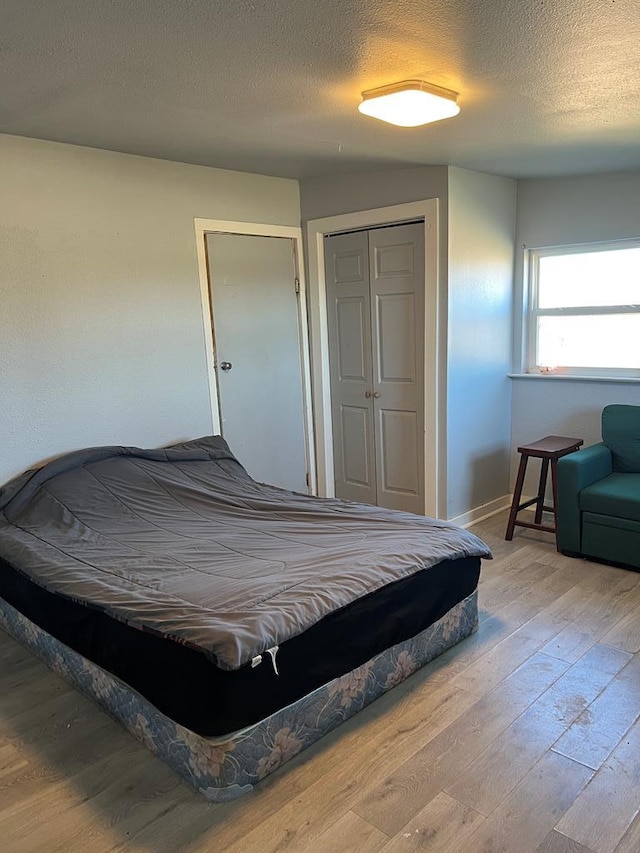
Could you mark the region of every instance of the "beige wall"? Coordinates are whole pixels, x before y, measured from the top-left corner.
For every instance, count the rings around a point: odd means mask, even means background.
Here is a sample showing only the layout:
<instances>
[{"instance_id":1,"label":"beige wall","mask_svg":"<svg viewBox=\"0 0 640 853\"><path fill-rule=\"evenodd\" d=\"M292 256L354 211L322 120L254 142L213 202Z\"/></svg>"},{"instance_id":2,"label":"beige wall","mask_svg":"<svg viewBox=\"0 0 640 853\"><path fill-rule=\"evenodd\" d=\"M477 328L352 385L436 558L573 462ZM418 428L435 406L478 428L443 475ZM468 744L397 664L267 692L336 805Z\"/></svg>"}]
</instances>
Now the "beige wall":
<instances>
[{"instance_id":1,"label":"beige wall","mask_svg":"<svg viewBox=\"0 0 640 853\"><path fill-rule=\"evenodd\" d=\"M9 136L0 137L0 482L44 459L80 447L110 443L152 446L211 432L193 219L198 217L299 225L299 195L296 181L212 169Z\"/></svg>"}]
</instances>

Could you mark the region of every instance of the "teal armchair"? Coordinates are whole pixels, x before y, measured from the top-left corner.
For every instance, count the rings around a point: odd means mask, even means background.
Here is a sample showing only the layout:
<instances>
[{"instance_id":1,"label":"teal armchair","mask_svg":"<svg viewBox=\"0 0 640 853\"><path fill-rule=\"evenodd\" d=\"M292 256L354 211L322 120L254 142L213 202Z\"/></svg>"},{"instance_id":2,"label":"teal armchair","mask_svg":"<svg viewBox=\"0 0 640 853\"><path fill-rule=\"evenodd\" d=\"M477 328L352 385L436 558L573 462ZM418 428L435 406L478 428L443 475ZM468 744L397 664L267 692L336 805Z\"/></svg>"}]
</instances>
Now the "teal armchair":
<instances>
[{"instance_id":1,"label":"teal armchair","mask_svg":"<svg viewBox=\"0 0 640 853\"><path fill-rule=\"evenodd\" d=\"M602 415L602 442L568 455L558 460L557 469L558 504L557 509L557 542L559 551L572 556L583 556L625 565L640 571L640 406L611 405L604 408Z\"/></svg>"}]
</instances>

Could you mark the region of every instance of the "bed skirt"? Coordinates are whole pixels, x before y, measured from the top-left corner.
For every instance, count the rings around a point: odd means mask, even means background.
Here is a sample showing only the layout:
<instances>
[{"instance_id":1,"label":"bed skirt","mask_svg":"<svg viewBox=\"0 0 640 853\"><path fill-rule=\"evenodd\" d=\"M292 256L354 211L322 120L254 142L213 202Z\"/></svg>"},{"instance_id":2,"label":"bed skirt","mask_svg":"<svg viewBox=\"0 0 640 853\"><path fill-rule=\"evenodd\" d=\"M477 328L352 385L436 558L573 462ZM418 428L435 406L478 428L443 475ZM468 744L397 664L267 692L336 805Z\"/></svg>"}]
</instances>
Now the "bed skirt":
<instances>
[{"instance_id":1,"label":"bed skirt","mask_svg":"<svg viewBox=\"0 0 640 853\"><path fill-rule=\"evenodd\" d=\"M0 598L0 627L35 654L54 671L98 703L136 737L211 801L226 801L251 790L255 784L443 652L470 634L477 626L477 590L431 626L417 635L386 650L350 672L326 684L254 725L222 737L203 737L172 721L126 684L45 632Z\"/></svg>"}]
</instances>

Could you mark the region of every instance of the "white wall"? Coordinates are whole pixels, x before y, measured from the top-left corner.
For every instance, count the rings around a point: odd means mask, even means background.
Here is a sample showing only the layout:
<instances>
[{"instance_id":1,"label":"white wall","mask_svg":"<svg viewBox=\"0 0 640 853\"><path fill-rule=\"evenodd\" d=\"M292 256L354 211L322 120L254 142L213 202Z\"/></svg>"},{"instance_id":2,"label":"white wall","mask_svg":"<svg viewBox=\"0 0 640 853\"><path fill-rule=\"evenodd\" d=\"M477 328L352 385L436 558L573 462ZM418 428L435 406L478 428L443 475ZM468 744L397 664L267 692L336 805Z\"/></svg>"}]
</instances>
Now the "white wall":
<instances>
[{"instance_id":1,"label":"white wall","mask_svg":"<svg viewBox=\"0 0 640 853\"><path fill-rule=\"evenodd\" d=\"M429 166L386 171L303 179L300 183L301 215L303 221L433 198L441 198L441 215L446 221L447 187L447 166Z\"/></svg>"},{"instance_id":2,"label":"white wall","mask_svg":"<svg viewBox=\"0 0 640 853\"><path fill-rule=\"evenodd\" d=\"M446 311L446 291L448 228L448 166L429 166L386 171L303 179L300 183L300 201L302 221L386 207L394 205L435 198L439 199L439 230L440 250L439 285L444 296L443 311Z\"/></svg>"},{"instance_id":3,"label":"white wall","mask_svg":"<svg viewBox=\"0 0 640 853\"><path fill-rule=\"evenodd\" d=\"M442 363L440 428L444 447L442 491L446 492L446 517L459 516L506 495L509 490L510 387L507 377L510 367L512 290L516 181L447 167L427 167L301 181L301 207L303 220L430 198L440 199L440 236L439 281L441 309L441 359Z\"/></svg>"},{"instance_id":4,"label":"white wall","mask_svg":"<svg viewBox=\"0 0 640 853\"><path fill-rule=\"evenodd\" d=\"M513 180L455 168L449 169L449 225L447 357L447 436L448 518L453 518L502 498L509 493L510 425L511 399L508 375L510 367L516 184Z\"/></svg>"},{"instance_id":5,"label":"white wall","mask_svg":"<svg viewBox=\"0 0 640 853\"><path fill-rule=\"evenodd\" d=\"M640 171L565 178L523 180L518 183L517 248L515 275L516 291L516 306L521 307L525 248L640 237ZM584 438L586 445L600 440L600 416L603 407L609 403L623 403L640 405L640 383L588 382L543 377L512 380L512 484L515 479L516 468L519 458L514 448L549 434L558 434ZM520 371L521 334L518 324L514 341L514 371ZM524 486L529 494L535 492L534 470Z\"/></svg>"},{"instance_id":6,"label":"white wall","mask_svg":"<svg viewBox=\"0 0 640 853\"><path fill-rule=\"evenodd\" d=\"M303 221L380 208L429 199L438 199L439 239L438 292L441 303L439 310L441 326L446 326L447 253L448 237L447 217L448 203L448 168L443 166L400 169L382 172L360 173L330 177L303 179L300 184L301 213ZM446 499L446 446L445 403L441 407L439 429L442 447L441 470L439 478L440 502ZM446 372L443 370L438 392L444 401L446 397ZM444 365L447 358L443 340L438 357Z\"/></svg>"},{"instance_id":7,"label":"white wall","mask_svg":"<svg viewBox=\"0 0 640 853\"><path fill-rule=\"evenodd\" d=\"M439 202L439 241L440 247L439 286L442 296L443 320L446 316L447 250L448 242L448 166L427 166L386 171L303 179L300 183L300 201L302 221L386 207L394 205L437 198Z\"/></svg>"},{"instance_id":8,"label":"white wall","mask_svg":"<svg viewBox=\"0 0 640 853\"><path fill-rule=\"evenodd\" d=\"M613 403L640 405L640 383L633 384L612 382L608 383L574 380L556 380L542 377L538 379L513 380L512 397L513 414L512 425L512 443L514 452L517 446L529 443L550 434L582 438L587 445L601 441L601 413L604 406ZM516 452L512 460L513 485L519 456ZM534 474L527 485L535 491ZM534 467L534 463L530 463L528 467Z\"/></svg>"},{"instance_id":9,"label":"white wall","mask_svg":"<svg viewBox=\"0 0 640 853\"><path fill-rule=\"evenodd\" d=\"M429 199L438 199L439 253L438 274L439 320L442 327L446 327L447 256L448 236L448 167L435 166L401 169L384 172L360 173L330 177L303 179L300 183L301 213L303 221L380 208ZM443 368L438 390L442 403L440 407L438 428L441 443L438 504L446 504L446 372ZM440 362L444 365L446 361L446 336L443 335L438 355Z\"/></svg>"},{"instance_id":10,"label":"white wall","mask_svg":"<svg viewBox=\"0 0 640 853\"><path fill-rule=\"evenodd\" d=\"M299 225L299 195L296 181L217 170L16 137L0 137L0 482L44 459L75 448L108 443L153 446L211 432L193 219L198 217Z\"/></svg>"}]
</instances>

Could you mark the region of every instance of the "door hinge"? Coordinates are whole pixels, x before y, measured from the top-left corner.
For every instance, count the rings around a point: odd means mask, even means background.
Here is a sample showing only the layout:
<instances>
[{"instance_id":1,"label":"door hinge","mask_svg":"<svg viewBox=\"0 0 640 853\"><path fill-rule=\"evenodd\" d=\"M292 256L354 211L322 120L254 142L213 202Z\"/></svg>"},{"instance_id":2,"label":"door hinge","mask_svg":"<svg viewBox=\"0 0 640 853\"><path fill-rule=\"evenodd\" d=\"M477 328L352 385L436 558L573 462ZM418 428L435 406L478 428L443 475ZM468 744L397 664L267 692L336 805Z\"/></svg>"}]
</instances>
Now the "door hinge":
<instances>
[{"instance_id":1,"label":"door hinge","mask_svg":"<svg viewBox=\"0 0 640 853\"><path fill-rule=\"evenodd\" d=\"M306 484L308 488L310 485L310 475L308 471L306 474Z\"/></svg>"},{"instance_id":2,"label":"door hinge","mask_svg":"<svg viewBox=\"0 0 640 853\"><path fill-rule=\"evenodd\" d=\"M295 278L295 293L298 294L300 293L300 280L297 278Z\"/></svg>"}]
</instances>

